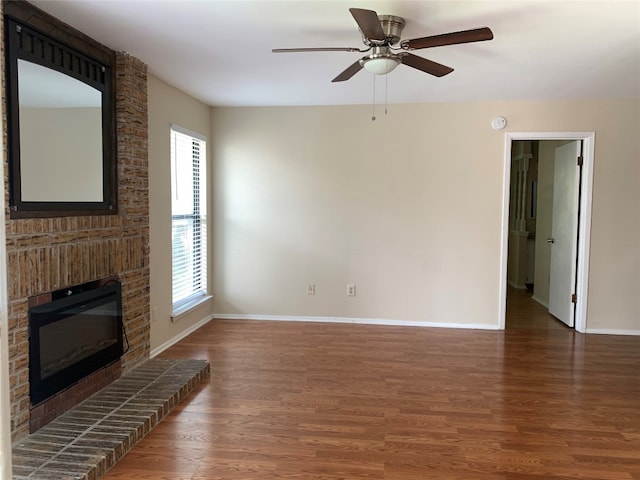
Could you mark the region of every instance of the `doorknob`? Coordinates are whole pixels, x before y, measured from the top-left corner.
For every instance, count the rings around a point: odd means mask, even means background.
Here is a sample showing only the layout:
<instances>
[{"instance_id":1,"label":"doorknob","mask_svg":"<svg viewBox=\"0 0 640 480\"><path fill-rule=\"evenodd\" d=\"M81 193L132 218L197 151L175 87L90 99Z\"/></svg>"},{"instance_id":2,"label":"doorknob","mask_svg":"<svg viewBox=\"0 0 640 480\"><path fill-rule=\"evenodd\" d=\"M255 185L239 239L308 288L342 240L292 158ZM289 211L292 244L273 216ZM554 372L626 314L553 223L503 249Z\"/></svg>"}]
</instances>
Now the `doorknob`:
<instances>
[{"instance_id":1,"label":"doorknob","mask_svg":"<svg viewBox=\"0 0 640 480\"><path fill-rule=\"evenodd\" d=\"M551 237L552 238L547 238L547 243L553 244L555 241L555 239Z\"/></svg>"}]
</instances>

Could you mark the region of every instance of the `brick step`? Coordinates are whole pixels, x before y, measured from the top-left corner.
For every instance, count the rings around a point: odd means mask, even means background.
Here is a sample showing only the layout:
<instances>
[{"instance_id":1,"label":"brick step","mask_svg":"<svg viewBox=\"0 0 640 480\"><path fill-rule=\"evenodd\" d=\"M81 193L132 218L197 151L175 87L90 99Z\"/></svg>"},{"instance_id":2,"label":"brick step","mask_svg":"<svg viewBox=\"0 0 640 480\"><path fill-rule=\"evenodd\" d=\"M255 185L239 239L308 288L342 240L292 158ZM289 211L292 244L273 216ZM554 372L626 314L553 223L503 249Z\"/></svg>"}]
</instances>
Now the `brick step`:
<instances>
[{"instance_id":1,"label":"brick step","mask_svg":"<svg viewBox=\"0 0 640 480\"><path fill-rule=\"evenodd\" d=\"M171 409L182 401L199 383L210 376L210 366L206 360L182 360L155 358L145 362L39 430L12 446L13 480L96 480L110 469L131 448L157 425Z\"/></svg>"}]
</instances>

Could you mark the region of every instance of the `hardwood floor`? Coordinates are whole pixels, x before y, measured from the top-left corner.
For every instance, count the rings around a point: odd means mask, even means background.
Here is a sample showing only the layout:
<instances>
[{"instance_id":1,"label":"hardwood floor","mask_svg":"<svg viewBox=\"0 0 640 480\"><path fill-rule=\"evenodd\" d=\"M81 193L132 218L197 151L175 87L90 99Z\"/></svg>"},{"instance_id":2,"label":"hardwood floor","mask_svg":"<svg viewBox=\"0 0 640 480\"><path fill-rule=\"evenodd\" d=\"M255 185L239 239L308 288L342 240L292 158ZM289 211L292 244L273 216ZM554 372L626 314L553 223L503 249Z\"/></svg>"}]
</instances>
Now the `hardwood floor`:
<instances>
[{"instance_id":1,"label":"hardwood floor","mask_svg":"<svg viewBox=\"0 0 640 480\"><path fill-rule=\"evenodd\" d=\"M640 480L640 337L578 334L554 320L523 292L510 292L506 331L465 330L361 325L214 320L161 355L166 357L210 359L213 375L105 476L108 480L322 479L451 480L530 480L557 479Z\"/></svg>"}]
</instances>

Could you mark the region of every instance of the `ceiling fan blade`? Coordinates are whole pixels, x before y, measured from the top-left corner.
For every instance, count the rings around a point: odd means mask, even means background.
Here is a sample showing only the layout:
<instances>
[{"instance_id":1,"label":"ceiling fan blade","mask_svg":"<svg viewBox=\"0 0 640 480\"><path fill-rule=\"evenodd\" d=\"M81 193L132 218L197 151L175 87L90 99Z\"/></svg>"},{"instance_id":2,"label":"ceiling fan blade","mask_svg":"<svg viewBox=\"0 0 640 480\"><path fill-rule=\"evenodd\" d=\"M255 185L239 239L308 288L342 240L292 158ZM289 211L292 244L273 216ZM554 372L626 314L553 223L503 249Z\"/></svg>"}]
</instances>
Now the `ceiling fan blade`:
<instances>
[{"instance_id":1,"label":"ceiling fan blade","mask_svg":"<svg viewBox=\"0 0 640 480\"><path fill-rule=\"evenodd\" d=\"M381 26L380 21L376 12L371 10L355 8L350 8L349 10L359 27L364 36L368 39L373 40L385 40L386 38L385 34Z\"/></svg>"},{"instance_id":2,"label":"ceiling fan blade","mask_svg":"<svg viewBox=\"0 0 640 480\"><path fill-rule=\"evenodd\" d=\"M485 41L493 39L493 34L490 28L486 27L431 36L405 40L400 43L401 49L410 50L434 47L456 44L468 43L481 41Z\"/></svg>"},{"instance_id":3,"label":"ceiling fan blade","mask_svg":"<svg viewBox=\"0 0 640 480\"><path fill-rule=\"evenodd\" d=\"M407 53L405 53L401 60L403 64L430 74L437 77L441 77L453 72L454 69L449 67L415 55Z\"/></svg>"},{"instance_id":4,"label":"ceiling fan blade","mask_svg":"<svg viewBox=\"0 0 640 480\"><path fill-rule=\"evenodd\" d=\"M332 82L340 82L348 80L363 68L360 63L360 61L357 61L351 65L332 80Z\"/></svg>"},{"instance_id":5,"label":"ceiling fan blade","mask_svg":"<svg viewBox=\"0 0 640 480\"><path fill-rule=\"evenodd\" d=\"M318 52L337 51L356 52L360 52L361 50L357 48L349 47L319 47L315 48L313 47L311 48L288 48L272 49L272 53L280 53L303 52Z\"/></svg>"}]
</instances>

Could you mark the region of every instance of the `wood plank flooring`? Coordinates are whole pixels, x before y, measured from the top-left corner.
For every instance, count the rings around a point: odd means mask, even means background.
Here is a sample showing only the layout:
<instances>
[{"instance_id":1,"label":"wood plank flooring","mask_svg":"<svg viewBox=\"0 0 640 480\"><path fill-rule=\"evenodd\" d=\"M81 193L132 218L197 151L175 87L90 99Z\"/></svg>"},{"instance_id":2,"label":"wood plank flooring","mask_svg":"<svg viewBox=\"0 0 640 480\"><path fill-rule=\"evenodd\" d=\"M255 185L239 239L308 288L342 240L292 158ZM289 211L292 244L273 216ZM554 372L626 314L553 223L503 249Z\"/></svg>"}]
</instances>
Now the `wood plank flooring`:
<instances>
[{"instance_id":1,"label":"wood plank flooring","mask_svg":"<svg viewBox=\"0 0 640 480\"><path fill-rule=\"evenodd\" d=\"M104 477L108 480L232 480L299 479L320 480L357 479L414 480L538 480L547 479L640 480L640 337L578 334L555 321L524 292L509 292L507 330L485 331L363 325L214 320L164 353L163 357L209 359L213 374Z\"/></svg>"}]
</instances>

